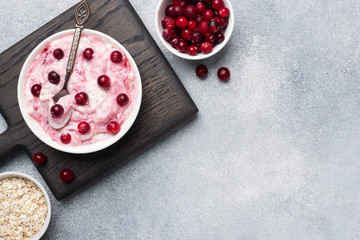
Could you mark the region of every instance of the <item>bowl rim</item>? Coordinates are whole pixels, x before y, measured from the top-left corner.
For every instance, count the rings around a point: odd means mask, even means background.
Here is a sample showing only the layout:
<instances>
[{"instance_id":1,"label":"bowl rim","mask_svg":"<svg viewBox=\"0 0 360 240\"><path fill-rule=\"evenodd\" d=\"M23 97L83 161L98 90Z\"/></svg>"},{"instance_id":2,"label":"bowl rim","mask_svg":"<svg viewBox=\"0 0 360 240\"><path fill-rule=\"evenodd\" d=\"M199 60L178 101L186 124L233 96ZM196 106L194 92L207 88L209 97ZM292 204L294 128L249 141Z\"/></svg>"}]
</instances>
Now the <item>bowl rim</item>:
<instances>
[{"instance_id":1,"label":"bowl rim","mask_svg":"<svg viewBox=\"0 0 360 240\"><path fill-rule=\"evenodd\" d=\"M155 24L156 32L161 42L169 51L175 55L184 59L191 60L201 60L209 58L209 57L213 56L222 50L228 42L233 32L234 28L234 13L232 5L230 0L224 0L225 5L230 11L228 26L225 31L225 40L221 43L215 46L212 52L208 54L206 54L200 53L194 56L191 56L186 53L182 53L178 51L170 45L170 43L164 40L162 36L162 31L161 20L165 15L164 13L160 13L160 10L163 4L167 2L171 3L171 0L159 0L156 8L155 17Z\"/></svg>"},{"instance_id":2,"label":"bowl rim","mask_svg":"<svg viewBox=\"0 0 360 240\"><path fill-rule=\"evenodd\" d=\"M38 187L45 197L45 198L47 205L47 216L45 217L45 221L41 228L30 240L39 240L44 234L47 230L50 223L51 215L51 203L47 192L43 186L35 179L29 175L23 173L17 172L2 172L4 173L0 173L0 181L7 178L15 177L22 178L28 180L32 182Z\"/></svg>"},{"instance_id":3,"label":"bowl rim","mask_svg":"<svg viewBox=\"0 0 360 240\"><path fill-rule=\"evenodd\" d=\"M37 53L49 42L57 38L74 32L74 29L67 29L54 34L48 37L35 47L29 55L23 65L18 79L17 94L18 102L21 114L27 125L33 133L36 136L43 142L53 148L64 152L76 154L84 154L96 152L104 149L112 145L121 139L129 130L135 121L139 112L142 101L142 82L138 67L130 54L120 42L108 35L98 31L90 29L82 29L83 33L88 34L93 34L112 43L116 47L120 49L126 56L136 76L135 80L138 86L137 91L137 98L133 109L130 113L128 118L123 123L120 132L114 136L112 136L106 140L82 146L66 146L56 142L50 138L36 121L30 117L26 110L23 93L25 90L21 88L25 83L26 75L31 64Z\"/></svg>"}]
</instances>

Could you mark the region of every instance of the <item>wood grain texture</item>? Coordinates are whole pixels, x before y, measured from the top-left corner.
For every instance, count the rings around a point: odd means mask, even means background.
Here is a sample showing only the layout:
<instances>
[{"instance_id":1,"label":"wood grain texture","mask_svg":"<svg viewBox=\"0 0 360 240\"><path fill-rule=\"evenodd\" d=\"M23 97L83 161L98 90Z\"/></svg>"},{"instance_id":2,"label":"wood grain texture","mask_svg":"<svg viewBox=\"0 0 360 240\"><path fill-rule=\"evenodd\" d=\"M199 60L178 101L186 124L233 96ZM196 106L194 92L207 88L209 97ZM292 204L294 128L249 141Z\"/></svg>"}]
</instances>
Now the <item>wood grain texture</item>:
<instances>
[{"instance_id":1,"label":"wood grain texture","mask_svg":"<svg viewBox=\"0 0 360 240\"><path fill-rule=\"evenodd\" d=\"M32 133L25 123L21 115L17 101L16 91L18 78L22 66L26 58L35 47L44 39L57 32L74 27L74 14L75 6L51 21L0 55L0 110L8 124L8 128L0 137L0 161L9 152L22 148L31 156L36 152L42 152L48 156L48 162L43 166L37 168L57 199L60 200L76 190L84 186L99 175L128 159L149 144L154 142L160 136L196 114L197 108L174 72L129 2L125 0L89 0L92 15L85 27L100 31L111 36L124 45L133 57L138 66L142 78L143 90L143 100L139 114L133 126L122 139L107 149L91 154L77 155L60 152L44 144ZM69 184L63 183L59 178L59 172L64 168L70 168L74 171L75 177L74 181Z\"/></svg>"}]
</instances>

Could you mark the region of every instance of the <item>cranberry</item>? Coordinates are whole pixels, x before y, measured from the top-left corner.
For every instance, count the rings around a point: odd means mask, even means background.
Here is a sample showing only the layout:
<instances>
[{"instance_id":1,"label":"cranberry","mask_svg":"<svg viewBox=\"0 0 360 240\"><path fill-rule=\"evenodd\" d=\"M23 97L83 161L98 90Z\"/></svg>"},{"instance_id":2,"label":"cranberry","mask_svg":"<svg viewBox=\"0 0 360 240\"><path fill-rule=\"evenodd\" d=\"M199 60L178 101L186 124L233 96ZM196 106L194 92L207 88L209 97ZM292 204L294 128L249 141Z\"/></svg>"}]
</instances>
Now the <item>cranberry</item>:
<instances>
[{"instance_id":1,"label":"cranberry","mask_svg":"<svg viewBox=\"0 0 360 240\"><path fill-rule=\"evenodd\" d=\"M171 18L172 20L172 18L168 16L164 16L161 21L162 27L165 28L166 26L166 25Z\"/></svg>"},{"instance_id":2,"label":"cranberry","mask_svg":"<svg viewBox=\"0 0 360 240\"><path fill-rule=\"evenodd\" d=\"M174 6L173 9L173 16L176 18L178 18L184 15L184 12L183 7L179 6Z\"/></svg>"},{"instance_id":3,"label":"cranberry","mask_svg":"<svg viewBox=\"0 0 360 240\"><path fill-rule=\"evenodd\" d=\"M186 52L187 48L188 48L188 44L185 40L181 39L180 39L178 44L177 47L178 51L183 53Z\"/></svg>"},{"instance_id":4,"label":"cranberry","mask_svg":"<svg viewBox=\"0 0 360 240\"><path fill-rule=\"evenodd\" d=\"M83 52L83 57L90 60L91 59L93 58L94 50L91 48L86 48Z\"/></svg>"},{"instance_id":5,"label":"cranberry","mask_svg":"<svg viewBox=\"0 0 360 240\"><path fill-rule=\"evenodd\" d=\"M196 7L197 13L197 14L202 15L206 8L206 5L203 3L199 2L195 7Z\"/></svg>"},{"instance_id":6,"label":"cranberry","mask_svg":"<svg viewBox=\"0 0 360 240\"><path fill-rule=\"evenodd\" d=\"M209 22L207 20L203 20L199 22L198 26L198 30L201 34L206 35L204 34L208 33L209 29Z\"/></svg>"},{"instance_id":7,"label":"cranberry","mask_svg":"<svg viewBox=\"0 0 360 240\"><path fill-rule=\"evenodd\" d=\"M176 25L176 21L174 19L170 18L166 24L166 28L170 29L174 29Z\"/></svg>"},{"instance_id":8,"label":"cranberry","mask_svg":"<svg viewBox=\"0 0 360 240\"><path fill-rule=\"evenodd\" d=\"M208 42L204 42L202 43L200 48L202 53L207 54L212 52L213 48L212 44Z\"/></svg>"},{"instance_id":9,"label":"cranberry","mask_svg":"<svg viewBox=\"0 0 360 240\"><path fill-rule=\"evenodd\" d=\"M181 32L181 36L184 40L189 41L191 37L192 31L189 29L185 29Z\"/></svg>"},{"instance_id":10,"label":"cranberry","mask_svg":"<svg viewBox=\"0 0 360 240\"><path fill-rule=\"evenodd\" d=\"M120 51L113 51L111 54L110 58L113 63L119 63L121 62L123 57Z\"/></svg>"},{"instance_id":11,"label":"cranberry","mask_svg":"<svg viewBox=\"0 0 360 240\"><path fill-rule=\"evenodd\" d=\"M210 9L206 9L203 14L204 15L202 15L204 19L209 20L211 20L214 16L214 12Z\"/></svg>"},{"instance_id":12,"label":"cranberry","mask_svg":"<svg viewBox=\"0 0 360 240\"><path fill-rule=\"evenodd\" d=\"M198 15L195 19L198 25L200 22L201 21L203 20L202 16Z\"/></svg>"},{"instance_id":13,"label":"cranberry","mask_svg":"<svg viewBox=\"0 0 360 240\"><path fill-rule=\"evenodd\" d=\"M224 34L220 32L220 34L219 32L216 36L216 42L218 43L222 43L223 42L225 38Z\"/></svg>"},{"instance_id":14,"label":"cranberry","mask_svg":"<svg viewBox=\"0 0 360 240\"><path fill-rule=\"evenodd\" d=\"M54 50L53 54L54 58L58 59L59 60L63 58L64 57L64 53L62 49L58 48Z\"/></svg>"},{"instance_id":15,"label":"cranberry","mask_svg":"<svg viewBox=\"0 0 360 240\"><path fill-rule=\"evenodd\" d=\"M191 41L194 43L201 43L203 40L203 38L200 33L195 31L195 32L192 33L191 37Z\"/></svg>"},{"instance_id":16,"label":"cranberry","mask_svg":"<svg viewBox=\"0 0 360 240\"><path fill-rule=\"evenodd\" d=\"M208 34L205 34L205 41L207 42L214 43L216 39L215 35L210 33L206 33Z\"/></svg>"},{"instance_id":17,"label":"cranberry","mask_svg":"<svg viewBox=\"0 0 360 240\"><path fill-rule=\"evenodd\" d=\"M120 105L122 107L126 106L127 105L129 101L129 97L124 93L122 93L118 95L116 99L119 106Z\"/></svg>"},{"instance_id":18,"label":"cranberry","mask_svg":"<svg viewBox=\"0 0 360 240\"><path fill-rule=\"evenodd\" d=\"M176 36L174 37L170 40L170 42L171 46L176 49L177 49L178 44L180 40L180 38Z\"/></svg>"},{"instance_id":19,"label":"cranberry","mask_svg":"<svg viewBox=\"0 0 360 240\"><path fill-rule=\"evenodd\" d=\"M99 86L100 86L106 89L110 87L110 78L106 75L102 75L100 76L99 76L97 81Z\"/></svg>"},{"instance_id":20,"label":"cranberry","mask_svg":"<svg viewBox=\"0 0 360 240\"><path fill-rule=\"evenodd\" d=\"M119 123L115 121L110 121L112 122L108 123L107 128L107 130L111 133L115 135L116 134L120 131L120 125Z\"/></svg>"},{"instance_id":21,"label":"cranberry","mask_svg":"<svg viewBox=\"0 0 360 240\"><path fill-rule=\"evenodd\" d=\"M223 81L227 81L230 77L230 72L228 68L224 67L220 68L217 72L218 78Z\"/></svg>"},{"instance_id":22,"label":"cranberry","mask_svg":"<svg viewBox=\"0 0 360 240\"><path fill-rule=\"evenodd\" d=\"M90 131L90 127L89 123L88 123L84 121L83 121L79 123L77 127L78 128L78 132L81 134L85 134L89 132Z\"/></svg>"},{"instance_id":23,"label":"cranberry","mask_svg":"<svg viewBox=\"0 0 360 240\"><path fill-rule=\"evenodd\" d=\"M165 30L164 28L162 35L165 40L168 41L170 40L174 33L171 29L167 28Z\"/></svg>"},{"instance_id":24,"label":"cranberry","mask_svg":"<svg viewBox=\"0 0 360 240\"><path fill-rule=\"evenodd\" d=\"M51 115L53 118L57 118L61 117L64 113L64 109L60 104L56 104L52 106L50 110L51 114Z\"/></svg>"},{"instance_id":25,"label":"cranberry","mask_svg":"<svg viewBox=\"0 0 360 240\"><path fill-rule=\"evenodd\" d=\"M188 28L192 30L196 28L197 26L197 22L194 20L189 20L188 23Z\"/></svg>"},{"instance_id":26,"label":"cranberry","mask_svg":"<svg viewBox=\"0 0 360 240\"><path fill-rule=\"evenodd\" d=\"M195 19L197 15L197 10L195 6L191 4L188 4L184 9L184 14L187 19Z\"/></svg>"},{"instance_id":27,"label":"cranberry","mask_svg":"<svg viewBox=\"0 0 360 240\"><path fill-rule=\"evenodd\" d=\"M212 33L217 33L219 31L219 27L215 20L211 20L210 22L209 31Z\"/></svg>"},{"instance_id":28,"label":"cranberry","mask_svg":"<svg viewBox=\"0 0 360 240\"><path fill-rule=\"evenodd\" d=\"M219 16L223 18L225 18L229 16L230 14L230 10L228 8L224 7L222 7L219 11Z\"/></svg>"},{"instance_id":29,"label":"cranberry","mask_svg":"<svg viewBox=\"0 0 360 240\"><path fill-rule=\"evenodd\" d=\"M73 174L72 170L68 169L63 169L59 174L59 176L62 181L67 183L72 181L74 177L74 172Z\"/></svg>"},{"instance_id":30,"label":"cranberry","mask_svg":"<svg viewBox=\"0 0 360 240\"><path fill-rule=\"evenodd\" d=\"M205 65L201 64L202 65L197 66L196 71L196 75L200 78L201 78L205 77L208 73L208 69Z\"/></svg>"},{"instance_id":31,"label":"cranberry","mask_svg":"<svg viewBox=\"0 0 360 240\"><path fill-rule=\"evenodd\" d=\"M224 8L224 4L223 0L213 0L212 3L212 8L216 10L220 10L223 6Z\"/></svg>"},{"instance_id":32,"label":"cranberry","mask_svg":"<svg viewBox=\"0 0 360 240\"><path fill-rule=\"evenodd\" d=\"M64 144L69 144L71 141L71 136L68 132L67 134L62 134L60 137L61 142Z\"/></svg>"},{"instance_id":33,"label":"cranberry","mask_svg":"<svg viewBox=\"0 0 360 240\"><path fill-rule=\"evenodd\" d=\"M166 7L165 12L166 16L174 16L173 13L173 8L174 8L173 4L171 4Z\"/></svg>"},{"instance_id":34,"label":"cranberry","mask_svg":"<svg viewBox=\"0 0 360 240\"><path fill-rule=\"evenodd\" d=\"M34 154L32 158L33 162L37 165L41 165L45 164L47 159L45 155L43 153L39 152L38 152Z\"/></svg>"},{"instance_id":35,"label":"cranberry","mask_svg":"<svg viewBox=\"0 0 360 240\"><path fill-rule=\"evenodd\" d=\"M34 84L31 88L31 92L34 97L39 97L40 95L40 94L42 87L40 84Z\"/></svg>"},{"instance_id":36,"label":"cranberry","mask_svg":"<svg viewBox=\"0 0 360 240\"><path fill-rule=\"evenodd\" d=\"M198 48L195 46L192 46L188 47L187 51L189 55L194 56L198 54Z\"/></svg>"},{"instance_id":37,"label":"cranberry","mask_svg":"<svg viewBox=\"0 0 360 240\"><path fill-rule=\"evenodd\" d=\"M214 19L216 23L217 23L220 28L224 29L226 28L228 24L228 20L225 18L215 17Z\"/></svg>"},{"instance_id":38,"label":"cranberry","mask_svg":"<svg viewBox=\"0 0 360 240\"><path fill-rule=\"evenodd\" d=\"M84 92L79 92L81 93L77 93L74 98L75 98L76 105L77 104L83 106L87 104L88 100L88 95Z\"/></svg>"},{"instance_id":39,"label":"cranberry","mask_svg":"<svg viewBox=\"0 0 360 240\"><path fill-rule=\"evenodd\" d=\"M179 17L176 21L176 26L179 28L183 29L187 27L188 22L186 18L184 17Z\"/></svg>"},{"instance_id":40,"label":"cranberry","mask_svg":"<svg viewBox=\"0 0 360 240\"><path fill-rule=\"evenodd\" d=\"M58 75L55 71L51 71L48 75L48 80L53 84L58 84L60 82L60 78L59 73Z\"/></svg>"}]
</instances>

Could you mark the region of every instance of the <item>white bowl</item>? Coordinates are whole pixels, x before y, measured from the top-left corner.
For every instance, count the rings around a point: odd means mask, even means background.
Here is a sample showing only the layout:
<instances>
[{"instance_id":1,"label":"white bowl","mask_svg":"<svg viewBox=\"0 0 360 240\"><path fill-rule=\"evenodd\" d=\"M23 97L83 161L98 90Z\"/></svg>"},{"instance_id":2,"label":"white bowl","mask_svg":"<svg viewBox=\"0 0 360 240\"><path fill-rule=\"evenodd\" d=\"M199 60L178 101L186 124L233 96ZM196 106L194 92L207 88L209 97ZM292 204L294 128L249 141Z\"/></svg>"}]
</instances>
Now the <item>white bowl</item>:
<instances>
[{"instance_id":1,"label":"white bowl","mask_svg":"<svg viewBox=\"0 0 360 240\"><path fill-rule=\"evenodd\" d=\"M180 52L176 49L172 47L170 43L163 39L162 35L163 29L161 22L161 20L165 15L165 9L168 4L172 3L172 0L160 0L158 4L156 9L155 20L155 25L157 34L160 40L167 49L172 53L179 57L190 60L199 60L209 58L217 53L226 45L230 38L232 34L234 27L234 12L230 0L224 0L225 5L230 11L230 15L228 20L228 25L224 33L225 37L224 41L221 43L216 45L211 53L207 54L200 53L194 56L188 55L190 54Z\"/></svg>"},{"instance_id":2,"label":"white bowl","mask_svg":"<svg viewBox=\"0 0 360 240\"><path fill-rule=\"evenodd\" d=\"M74 29L70 29L55 34L42 41L31 53L26 60L23 66L19 77L17 93L20 110L23 117L26 123L33 133L42 141L46 144L58 150L70 153L81 154L95 152L106 148L113 144L123 137L133 124L138 114L140 108L142 96L142 86L140 74L136 64L129 52L117 41L111 37L103 33L94 30L84 29L83 32L87 34L93 34L111 43L122 51L126 56L136 76L137 86L137 98L132 111L127 119L123 122L119 133L103 141L98 142L82 146L68 146L60 144L52 140L48 134L42 129L39 123L30 116L26 110L24 96L23 92L25 91L24 87L27 72L37 53L43 49L47 43L61 36L74 33Z\"/></svg>"},{"instance_id":3,"label":"white bowl","mask_svg":"<svg viewBox=\"0 0 360 240\"><path fill-rule=\"evenodd\" d=\"M36 180L30 176L22 173L14 172L6 172L4 173L0 173L0 180L8 178L16 177L25 179L30 181L36 185L38 187L45 197L46 202L47 206L47 214L45 218L45 221L39 232L38 232L29 240L38 240L43 236L47 229L49 225L51 217L51 205L49 197L46 191L42 185Z\"/></svg>"}]
</instances>

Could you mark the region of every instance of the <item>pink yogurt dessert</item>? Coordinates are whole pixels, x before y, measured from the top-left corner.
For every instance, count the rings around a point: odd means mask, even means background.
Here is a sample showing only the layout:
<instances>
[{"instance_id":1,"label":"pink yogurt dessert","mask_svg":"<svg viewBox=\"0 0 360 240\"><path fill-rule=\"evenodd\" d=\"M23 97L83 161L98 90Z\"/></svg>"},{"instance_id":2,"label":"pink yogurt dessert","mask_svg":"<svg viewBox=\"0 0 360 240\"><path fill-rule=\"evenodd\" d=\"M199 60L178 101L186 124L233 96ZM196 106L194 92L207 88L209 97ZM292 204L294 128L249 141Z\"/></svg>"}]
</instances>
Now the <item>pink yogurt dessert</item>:
<instances>
[{"instance_id":1,"label":"pink yogurt dessert","mask_svg":"<svg viewBox=\"0 0 360 240\"><path fill-rule=\"evenodd\" d=\"M67 88L70 94L60 99L57 104L61 106L54 107L53 96L62 89L66 73L66 67L73 38L73 34L62 36L50 42L46 46L34 59L26 75L24 97L28 114L34 119L55 142L69 146L75 146L86 145L102 141L117 134L120 130L122 123L126 120L133 109L136 101L138 88L135 73L125 55L113 45L100 37L95 35L89 34L83 32L81 37L73 70ZM71 109L73 111L69 122L64 128L57 130L51 127L48 122L48 115L52 116L54 121L61 121Z\"/></svg>"}]
</instances>

